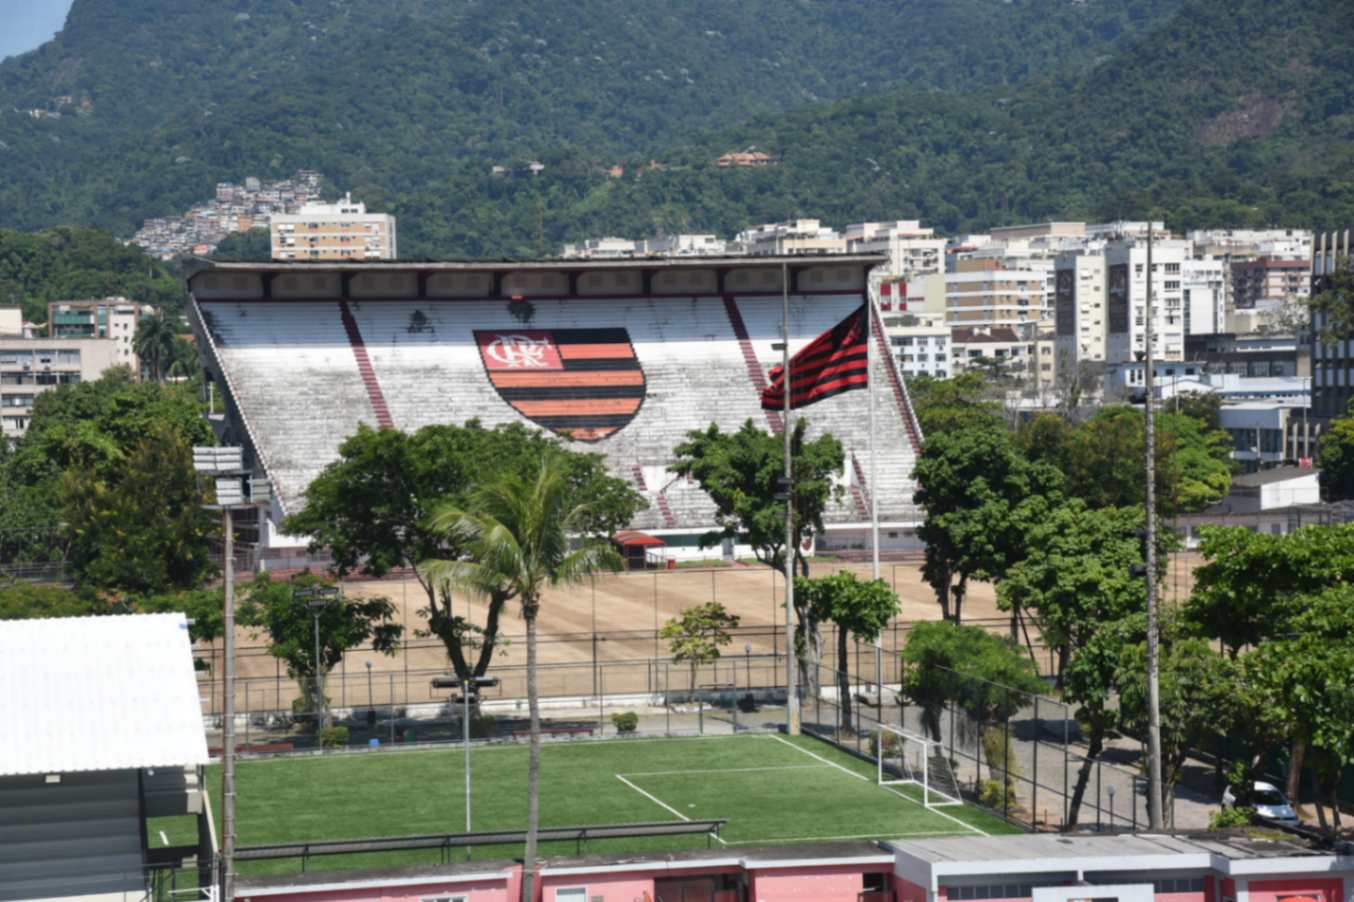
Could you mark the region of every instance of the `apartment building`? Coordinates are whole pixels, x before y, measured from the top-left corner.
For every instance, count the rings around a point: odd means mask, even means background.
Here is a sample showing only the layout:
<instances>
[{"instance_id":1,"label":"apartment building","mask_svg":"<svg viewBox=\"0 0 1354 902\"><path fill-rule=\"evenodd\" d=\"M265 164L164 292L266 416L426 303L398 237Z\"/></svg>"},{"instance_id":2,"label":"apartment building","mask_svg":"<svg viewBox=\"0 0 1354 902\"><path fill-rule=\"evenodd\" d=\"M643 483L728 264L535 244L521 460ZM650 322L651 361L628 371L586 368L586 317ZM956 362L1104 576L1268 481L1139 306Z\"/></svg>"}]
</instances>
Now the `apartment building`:
<instances>
[{"instance_id":1,"label":"apartment building","mask_svg":"<svg viewBox=\"0 0 1354 902\"><path fill-rule=\"evenodd\" d=\"M308 202L295 214L277 214L271 217L270 227L273 259L290 261L325 260L390 260L398 258L396 218L388 214L367 213L365 204L352 201L350 195L346 194L342 200L333 204Z\"/></svg>"},{"instance_id":2,"label":"apartment building","mask_svg":"<svg viewBox=\"0 0 1354 902\"><path fill-rule=\"evenodd\" d=\"M1108 363L1123 363L1133 361L1145 354L1146 300L1149 277L1153 296L1153 355L1157 360L1180 361L1184 359L1183 267L1190 252L1189 241L1162 240L1155 242L1150 274L1147 265L1148 250L1144 242L1116 241L1107 244L1104 255L1107 273L1106 324L1107 328L1106 359Z\"/></svg>"},{"instance_id":3,"label":"apartment building","mask_svg":"<svg viewBox=\"0 0 1354 902\"><path fill-rule=\"evenodd\" d=\"M119 342L112 338L0 338L0 437L12 441L22 436L28 427L33 405L37 396L58 386L96 379L109 369L124 364L119 355Z\"/></svg>"},{"instance_id":4,"label":"apartment building","mask_svg":"<svg viewBox=\"0 0 1354 902\"><path fill-rule=\"evenodd\" d=\"M1326 327L1325 314L1313 310L1311 327L1312 412L1315 417L1327 419L1343 416L1354 396L1354 341L1344 340L1329 344L1320 342L1320 333ZM1354 250L1351 246L1351 230L1323 233L1316 237L1312 265L1313 291L1319 292L1326 277L1338 268L1354 265Z\"/></svg>"},{"instance_id":5,"label":"apartment building","mask_svg":"<svg viewBox=\"0 0 1354 902\"><path fill-rule=\"evenodd\" d=\"M944 272L947 239L935 236L934 229L921 226L920 220L900 220L889 222L869 222L849 224L843 233L848 253L883 253L889 257L888 275L910 279Z\"/></svg>"},{"instance_id":6,"label":"apartment building","mask_svg":"<svg viewBox=\"0 0 1354 902\"><path fill-rule=\"evenodd\" d=\"M1006 267L1001 259L960 259L955 262L955 271L946 275L946 322L953 328L984 329L1007 328L1026 340L1031 340L1048 315L1047 268L1014 269Z\"/></svg>"},{"instance_id":7,"label":"apartment building","mask_svg":"<svg viewBox=\"0 0 1354 902\"><path fill-rule=\"evenodd\" d=\"M24 331L24 325L21 308L16 305L5 305L0 307L0 337L7 336L21 336Z\"/></svg>"},{"instance_id":8,"label":"apartment building","mask_svg":"<svg viewBox=\"0 0 1354 902\"><path fill-rule=\"evenodd\" d=\"M139 305L123 296L100 299L59 301L48 304L48 338L103 338L113 340L117 349L118 364L128 366L136 373L140 373L140 363L134 349L135 334L141 318L155 314L155 308L148 305Z\"/></svg>"},{"instance_id":9,"label":"apartment building","mask_svg":"<svg viewBox=\"0 0 1354 902\"><path fill-rule=\"evenodd\" d=\"M1250 260L1236 261L1231 264L1233 306L1238 309L1252 309L1266 301L1282 302L1292 299L1310 297L1311 258L1297 259L1287 259L1265 256Z\"/></svg>"},{"instance_id":10,"label":"apartment building","mask_svg":"<svg viewBox=\"0 0 1354 902\"><path fill-rule=\"evenodd\" d=\"M1037 342L1033 336L1023 336L1010 326L956 327L951 334L952 372L956 373L971 369L990 367L1010 376L1025 377L1037 374Z\"/></svg>"},{"instance_id":11,"label":"apartment building","mask_svg":"<svg viewBox=\"0 0 1354 902\"><path fill-rule=\"evenodd\" d=\"M1182 262L1181 277L1185 335L1203 335L1225 332L1227 308L1227 275L1229 268L1224 261L1215 259L1187 259Z\"/></svg>"},{"instance_id":12,"label":"apartment building","mask_svg":"<svg viewBox=\"0 0 1354 902\"><path fill-rule=\"evenodd\" d=\"M953 360L951 350L951 330L941 323L934 323L912 318L916 325L888 325L886 319L886 331L890 347L902 373L906 377L921 375L942 379L950 378L953 372Z\"/></svg>"},{"instance_id":13,"label":"apartment building","mask_svg":"<svg viewBox=\"0 0 1354 902\"><path fill-rule=\"evenodd\" d=\"M739 233L734 242L741 247L741 252L750 255L782 255L836 253L845 253L847 249L847 240L831 228L823 226L818 219L797 219L778 223L767 223Z\"/></svg>"},{"instance_id":14,"label":"apartment building","mask_svg":"<svg viewBox=\"0 0 1354 902\"><path fill-rule=\"evenodd\" d=\"M993 228L990 233L990 239L994 242L1001 243L1042 238L1059 238L1082 239L1086 238L1086 224L1082 222L1049 222Z\"/></svg>"},{"instance_id":15,"label":"apartment building","mask_svg":"<svg viewBox=\"0 0 1354 902\"><path fill-rule=\"evenodd\" d=\"M1087 253L1065 252L1055 260L1055 326L1057 357L1072 366L1085 360L1103 362L1106 358L1107 336L1107 271L1103 253Z\"/></svg>"},{"instance_id":16,"label":"apartment building","mask_svg":"<svg viewBox=\"0 0 1354 902\"><path fill-rule=\"evenodd\" d=\"M631 258L643 253L643 242L616 237L602 237L604 238L587 239L581 242L563 244L560 256L566 259L618 258Z\"/></svg>"}]
</instances>

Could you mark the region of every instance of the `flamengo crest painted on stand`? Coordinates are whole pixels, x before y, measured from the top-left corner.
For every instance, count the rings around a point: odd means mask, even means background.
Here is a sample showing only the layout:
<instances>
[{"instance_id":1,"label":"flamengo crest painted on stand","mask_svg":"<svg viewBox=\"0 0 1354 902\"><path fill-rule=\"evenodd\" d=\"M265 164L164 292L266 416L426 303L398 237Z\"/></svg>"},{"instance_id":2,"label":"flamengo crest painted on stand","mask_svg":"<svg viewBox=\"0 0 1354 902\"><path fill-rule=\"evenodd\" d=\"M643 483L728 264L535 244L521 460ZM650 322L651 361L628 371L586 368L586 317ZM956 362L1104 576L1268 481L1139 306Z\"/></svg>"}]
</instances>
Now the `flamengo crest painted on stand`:
<instances>
[{"instance_id":1,"label":"flamengo crest painted on stand","mask_svg":"<svg viewBox=\"0 0 1354 902\"><path fill-rule=\"evenodd\" d=\"M474 330L474 335L487 375L501 398L533 422L570 440L595 443L626 427L640 409L646 393L646 379L625 328L594 329L570 329Z\"/></svg>"}]
</instances>

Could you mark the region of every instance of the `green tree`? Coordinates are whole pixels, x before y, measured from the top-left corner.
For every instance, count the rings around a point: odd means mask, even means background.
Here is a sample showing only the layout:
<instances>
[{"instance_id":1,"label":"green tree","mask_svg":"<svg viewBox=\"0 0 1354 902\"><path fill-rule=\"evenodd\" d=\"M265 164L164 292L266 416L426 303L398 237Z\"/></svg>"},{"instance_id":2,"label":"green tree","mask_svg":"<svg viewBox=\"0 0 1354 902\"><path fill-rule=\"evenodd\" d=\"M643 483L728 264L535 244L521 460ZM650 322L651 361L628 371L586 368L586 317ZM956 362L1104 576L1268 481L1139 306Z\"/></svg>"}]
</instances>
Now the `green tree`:
<instances>
[{"instance_id":1,"label":"green tree","mask_svg":"<svg viewBox=\"0 0 1354 902\"><path fill-rule=\"evenodd\" d=\"M946 706L951 705L965 712L980 724L1009 717L1025 705L1027 695L1041 693L1045 687L1028 657L1009 639L989 633L979 627L939 621L918 623L910 630L901 656L903 665L902 692L922 709L924 724L935 740L941 740L940 715Z\"/></svg>"},{"instance_id":2,"label":"green tree","mask_svg":"<svg viewBox=\"0 0 1354 902\"><path fill-rule=\"evenodd\" d=\"M15 581L11 582L0 582L0 621L7 620L46 618L77 617L100 613L110 613L116 610L93 596L63 587Z\"/></svg>"},{"instance_id":3,"label":"green tree","mask_svg":"<svg viewBox=\"0 0 1354 902\"><path fill-rule=\"evenodd\" d=\"M750 419L736 432L724 433L713 423L704 431L693 431L675 450L674 473L693 478L715 503L717 529L700 537L701 547L710 547L727 538L750 545L759 561L791 579L797 574L808 576L808 563L804 556L805 540L824 529L823 518L829 503L841 497L843 489L835 482L846 461L840 442L828 433L810 441L806 439L807 422L801 418L795 423L791 437L791 452L794 550L786 554L785 503L779 499L784 457L783 438L756 427ZM809 603L796 598L797 644L804 685L817 685L818 636L814 629Z\"/></svg>"},{"instance_id":4,"label":"green tree","mask_svg":"<svg viewBox=\"0 0 1354 902\"><path fill-rule=\"evenodd\" d=\"M1346 412L1346 416L1334 419L1329 428L1320 438L1318 446L1319 479L1322 500L1332 502L1354 498L1354 401Z\"/></svg>"},{"instance_id":5,"label":"green tree","mask_svg":"<svg viewBox=\"0 0 1354 902\"><path fill-rule=\"evenodd\" d=\"M450 502L437 508L430 520L432 530L451 536L466 553L466 559L429 559L419 564L427 579L490 597L505 589L520 601L526 628L527 662L527 688L530 722L527 837L524 859L523 902L531 902L539 824L540 720L537 684L537 620L543 591L550 586L578 583L598 568L621 569L620 557L596 529L595 515L570 485L568 464L561 454L554 452L542 455L536 472L506 472L471 491L463 507Z\"/></svg>"},{"instance_id":6,"label":"green tree","mask_svg":"<svg viewBox=\"0 0 1354 902\"><path fill-rule=\"evenodd\" d=\"M843 729L852 726L850 676L848 670L848 636L854 636L858 641L874 642L901 609L897 596L883 579L861 581L850 571L842 570L834 574L814 579L796 578L796 597L803 597L810 608L811 615L815 623L832 622L836 625L836 670L840 716Z\"/></svg>"},{"instance_id":7,"label":"green tree","mask_svg":"<svg viewBox=\"0 0 1354 902\"><path fill-rule=\"evenodd\" d=\"M908 378L908 389L913 408L924 435L942 432L974 423L996 426L1001 424L1001 406L991 400L992 388L984 377L976 371L967 370L947 379L920 376Z\"/></svg>"},{"instance_id":8,"label":"green tree","mask_svg":"<svg viewBox=\"0 0 1354 902\"><path fill-rule=\"evenodd\" d=\"M1235 663L1213 651L1204 639L1173 636L1169 627L1163 631L1159 659L1159 699L1162 756L1162 779L1168 810L1191 750L1209 747L1232 727L1244 724L1247 713L1237 705L1245 697L1239 689L1239 671ZM1146 645L1145 641L1123 648L1116 679L1119 690L1120 722L1125 729L1139 736L1146 736L1148 726L1146 663Z\"/></svg>"},{"instance_id":9,"label":"green tree","mask_svg":"<svg viewBox=\"0 0 1354 902\"><path fill-rule=\"evenodd\" d=\"M1066 468L1068 448L1075 428L1060 414L1040 411L1023 423L1017 433L1017 442L1024 456L1032 462L1044 462L1061 469Z\"/></svg>"},{"instance_id":10,"label":"green tree","mask_svg":"<svg viewBox=\"0 0 1354 902\"><path fill-rule=\"evenodd\" d=\"M1347 258L1335 271L1323 277L1320 289L1310 299L1309 306L1313 313L1325 316L1324 324L1316 335L1323 344L1335 344L1348 338L1354 333L1354 267Z\"/></svg>"},{"instance_id":11,"label":"green tree","mask_svg":"<svg viewBox=\"0 0 1354 902\"><path fill-rule=\"evenodd\" d=\"M1142 577L1132 575L1131 568L1143 564L1138 532L1145 519L1141 508L1088 509L1082 500L1073 498L1030 527L1027 558L1012 566L997 588L999 607L1021 606L1034 612L1045 640L1058 649L1058 680L1066 701L1078 706L1077 719L1087 735L1088 751L1079 770L1069 809L1070 826L1076 823L1092 770L1103 752L1105 740L1116 721L1113 692L1121 648L1144 626L1128 619L1145 608L1145 590Z\"/></svg>"},{"instance_id":12,"label":"green tree","mask_svg":"<svg viewBox=\"0 0 1354 902\"><path fill-rule=\"evenodd\" d=\"M1090 507L1125 507L1142 505L1145 497L1145 420L1143 411L1123 405L1103 407L1073 433L1065 455L1068 493L1085 499ZM1226 432L1207 429L1199 419L1190 415L1161 412L1157 414L1156 485L1159 511L1166 516L1200 510L1222 499L1230 488L1232 443Z\"/></svg>"},{"instance_id":13,"label":"green tree","mask_svg":"<svg viewBox=\"0 0 1354 902\"><path fill-rule=\"evenodd\" d=\"M202 588L163 594L153 595L131 601L132 607L139 611L150 613L182 612L189 621L189 636L193 643L206 643L208 647L208 660L194 659L198 669L209 669L214 658L214 642L223 636L224 628L224 593L222 588Z\"/></svg>"},{"instance_id":14,"label":"green tree","mask_svg":"<svg viewBox=\"0 0 1354 902\"><path fill-rule=\"evenodd\" d=\"M718 660L721 655L721 648L733 640L730 631L738 627L740 619L737 615L731 614L720 603L712 601L683 610L679 617L668 620L660 630L660 637L668 642L673 661L690 663L690 691L694 697L698 667Z\"/></svg>"},{"instance_id":15,"label":"green tree","mask_svg":"<svg viewBox=\"0 0 1354 902\"><path fill-rule=\"evenodd\" d=\"M969 579L1001 579L1008 567L1023 557L1026 527L1058 500L1062 481L1059 472L1049 464L1027 462L1000 421L974 420L956 428L928 435L912 475L919 486L914 498L925 510L925 519L917 533L926 545L922 576L935 592L945 618L959 622Z\"/></svg>"},{"instance_id":16,"label":"green tree","mask_svg":"<svg viewBox=\"0 0 1354 902\"><path fill-rule=\"evenodd\" d=\"M133 349L140 361L143 372L156 382L163 382L179 352L176 343L180 331L165 313L143 317L139 320L133 340Z\"/></svg>"},{"instance_id":17,"label":"green tree","mask_svg":"<svg viewBox=\"0 0 1354 902\"><path fill-rule=\"evenodd\" d=\"M453 613L447 588L416 566L427 559L454 559L464 554L461 537L436 527L431 516L441 502L464 504L474 488L506 472L521 472L548 454L558 456L566 471L566 484L576 502L588 501L580 514L589 533L608 534L625 525L645 503L625 482L609 475L600 456L563 450L556 440L516 424L487 429L472 421L463 426L433 425L408 434L392 429L374 430L363 427L339 446L339 457L308 486L306 508L286 519L285 530L311 536L311 549L328 549L339 577L355 572L380 577L399 567L410 567L424 590L429 631L443 642L457 677L485 675L495 652L501 613L512 592L508 586L487 593L488 611L483 626ZM478 646L478 654L472 661L467 655Z\"/></svg>"},{"instance_id":18,"label":"green tree","mask_svg":"<svg viewBox=\"0 0 1354 902\"><path fill-rule=\"evenodd\" d=\"M1283 635L1290 629L1288 622L1300 608L1302 598L1354 580L1354 525L1344 524L1336 526L1309 525L1280 536L1254 532L1244 527L1207 527L1201 530L1200 552L1206 561L1194 571L1195 587L1183 606L1184 621L1199 635L1221 641L1234 659L1245 646L1258 646Z\"/></svg>"},{"instance_id":19,"label":"green tree","mask_svg":"<svg viewBox=\"0 0 1354 902\"><path fill-rule=\"evenodd\" d=\"M63 486L63 515L70 538L68 561L72 575L82 586L138 594L197 588L215 570L209 552L218 528L214 517L202 508L207 499L193 470L191 446L170 424L158 424L127 454L119 478L110 478L107 471L67 472Z\"/></svg>"},{"instance_id":20,"label":"green tree","mask_svg":"<svg viewBox=\"0 0 1354 902\"><path fill-rule=\"evenodd\" d=\"M288 674L298 682L310 711L317 711L322 705L318 690L318 675L328 673L339 664L346 652L369 642L374 651L393 656L404 628L394 621L395 609L389 599L383 597L337 598L319 610L319 660L315 651L315 612L310 608L305 594L296 590L325 584L307 571L289 582L273 579L266 572L244 587L238 607L238 622L267 635L270 654L286 666Z\"/></svg>"}]
</instances>

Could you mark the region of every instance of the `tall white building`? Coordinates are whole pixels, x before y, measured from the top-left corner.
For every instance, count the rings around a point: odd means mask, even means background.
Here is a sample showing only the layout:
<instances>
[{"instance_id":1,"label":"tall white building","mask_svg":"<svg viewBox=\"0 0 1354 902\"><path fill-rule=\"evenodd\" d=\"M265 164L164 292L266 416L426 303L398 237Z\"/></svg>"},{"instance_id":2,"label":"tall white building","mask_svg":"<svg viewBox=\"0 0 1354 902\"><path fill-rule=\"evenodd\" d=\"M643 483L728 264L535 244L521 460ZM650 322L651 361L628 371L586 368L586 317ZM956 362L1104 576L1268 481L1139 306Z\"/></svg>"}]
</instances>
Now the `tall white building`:
<instances>
[{"instance_id":1,"label":"tall white building","mask_svg":"<svg viewBox=\"0 0 1354 902\"><path fill-rule=\"evenodd\" d=\"M1229 268L1221 259L1186 259L1182 266L1182 282L1185 335L1212 334L1226 331L1227 275Z\"/></svg>"},{"instance_id":2,"label":"tall white building","mask_svg":"<svg viewBox=\"0 0 1354 902\"><path fill-rule=\"evenodd\" d=\"M1107 351L1107 273L1104 253L1102 249L1096 252L1077 253L1065 252L1056 259L1054 304L1057 355L1060 363L1074 365L1083 361L1105 361Z\"/></svg>"},{"instance_id":3,"label":"tall white building","mask_svg":"<svg viewBox=\"0 0 1354 902\"><path fill-rule=\"evenodd\" d=\"M842 233L849 253L883 253L889 257L888 274L909 279L945 272L946 239L936 237L932 228L923 228L918 220L900 220L889 222L867 222L848 225Z\"/></svg>"},{"instance_id":4,"label":"tall white building","mask_svg":"<svg viewBox=\"0 0 1354 902\"><path fill-rule=\"evenodd\" d=\"M822 225L818 219L797 219L778 223L767 223L738 233L735 240L745 254L752 255L770 255L836 253L846 253L847 241L831 228Z\"/></svg>"},{"instance_id":5,"label":"tall white building","mask_svg":"<svg viewBox=\"0 0 1354 902\"><path fill-rule=\"evenodd\" d=\"M274 214L270 221L272 258L276 260L298 261L317 260L349 260L368 261L397 259L396 218L388 214L368 213L364 204L352 201L349 194L340 201L332 204L313 202L304 204L296 214Z\"/></svg>"},{"instance_id":6,"label":"tall white building","mask_svg":"<svg viewBox=\"0 0 1354 902\"><path fill-rule=\"evenodd\" d=\"M1161 240L1154 243L1151 272L1147 272L1147 248L1145 243L1114 241L1107 245L1105 252L1107 275L1106 301L1107 315L1107 363L1122 363L1134 361L1145 352L1145 314L1147 285L1150 276L1153 296L1153 354L1156 360L1181 361L1184 357L1183 266L1190 253L1189 241Z\"/></svg>"}]
</instances>

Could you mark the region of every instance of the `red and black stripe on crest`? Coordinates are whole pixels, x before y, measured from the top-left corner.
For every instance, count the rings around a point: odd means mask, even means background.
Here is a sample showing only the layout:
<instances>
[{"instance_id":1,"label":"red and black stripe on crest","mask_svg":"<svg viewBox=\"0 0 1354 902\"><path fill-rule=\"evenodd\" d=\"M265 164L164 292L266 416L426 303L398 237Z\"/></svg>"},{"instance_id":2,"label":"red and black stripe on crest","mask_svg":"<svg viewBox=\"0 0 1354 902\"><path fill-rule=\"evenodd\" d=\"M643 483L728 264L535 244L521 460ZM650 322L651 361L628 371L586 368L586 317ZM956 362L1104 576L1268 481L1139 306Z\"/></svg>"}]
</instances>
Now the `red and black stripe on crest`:
<instances>
[{"instance_id":1,"label":"red and black stripe on crest","mask_svg":"<svg viewBox=\"0 0 1354 902\"><path fill-rule=\"evenodd\" d=\"M501 397L524 416L539 425L572 440L588 442L603 440L628 424L639 410L645 397L646 380L625 328L474 331L487 375Z\"/></svg>"}]
</instances>

